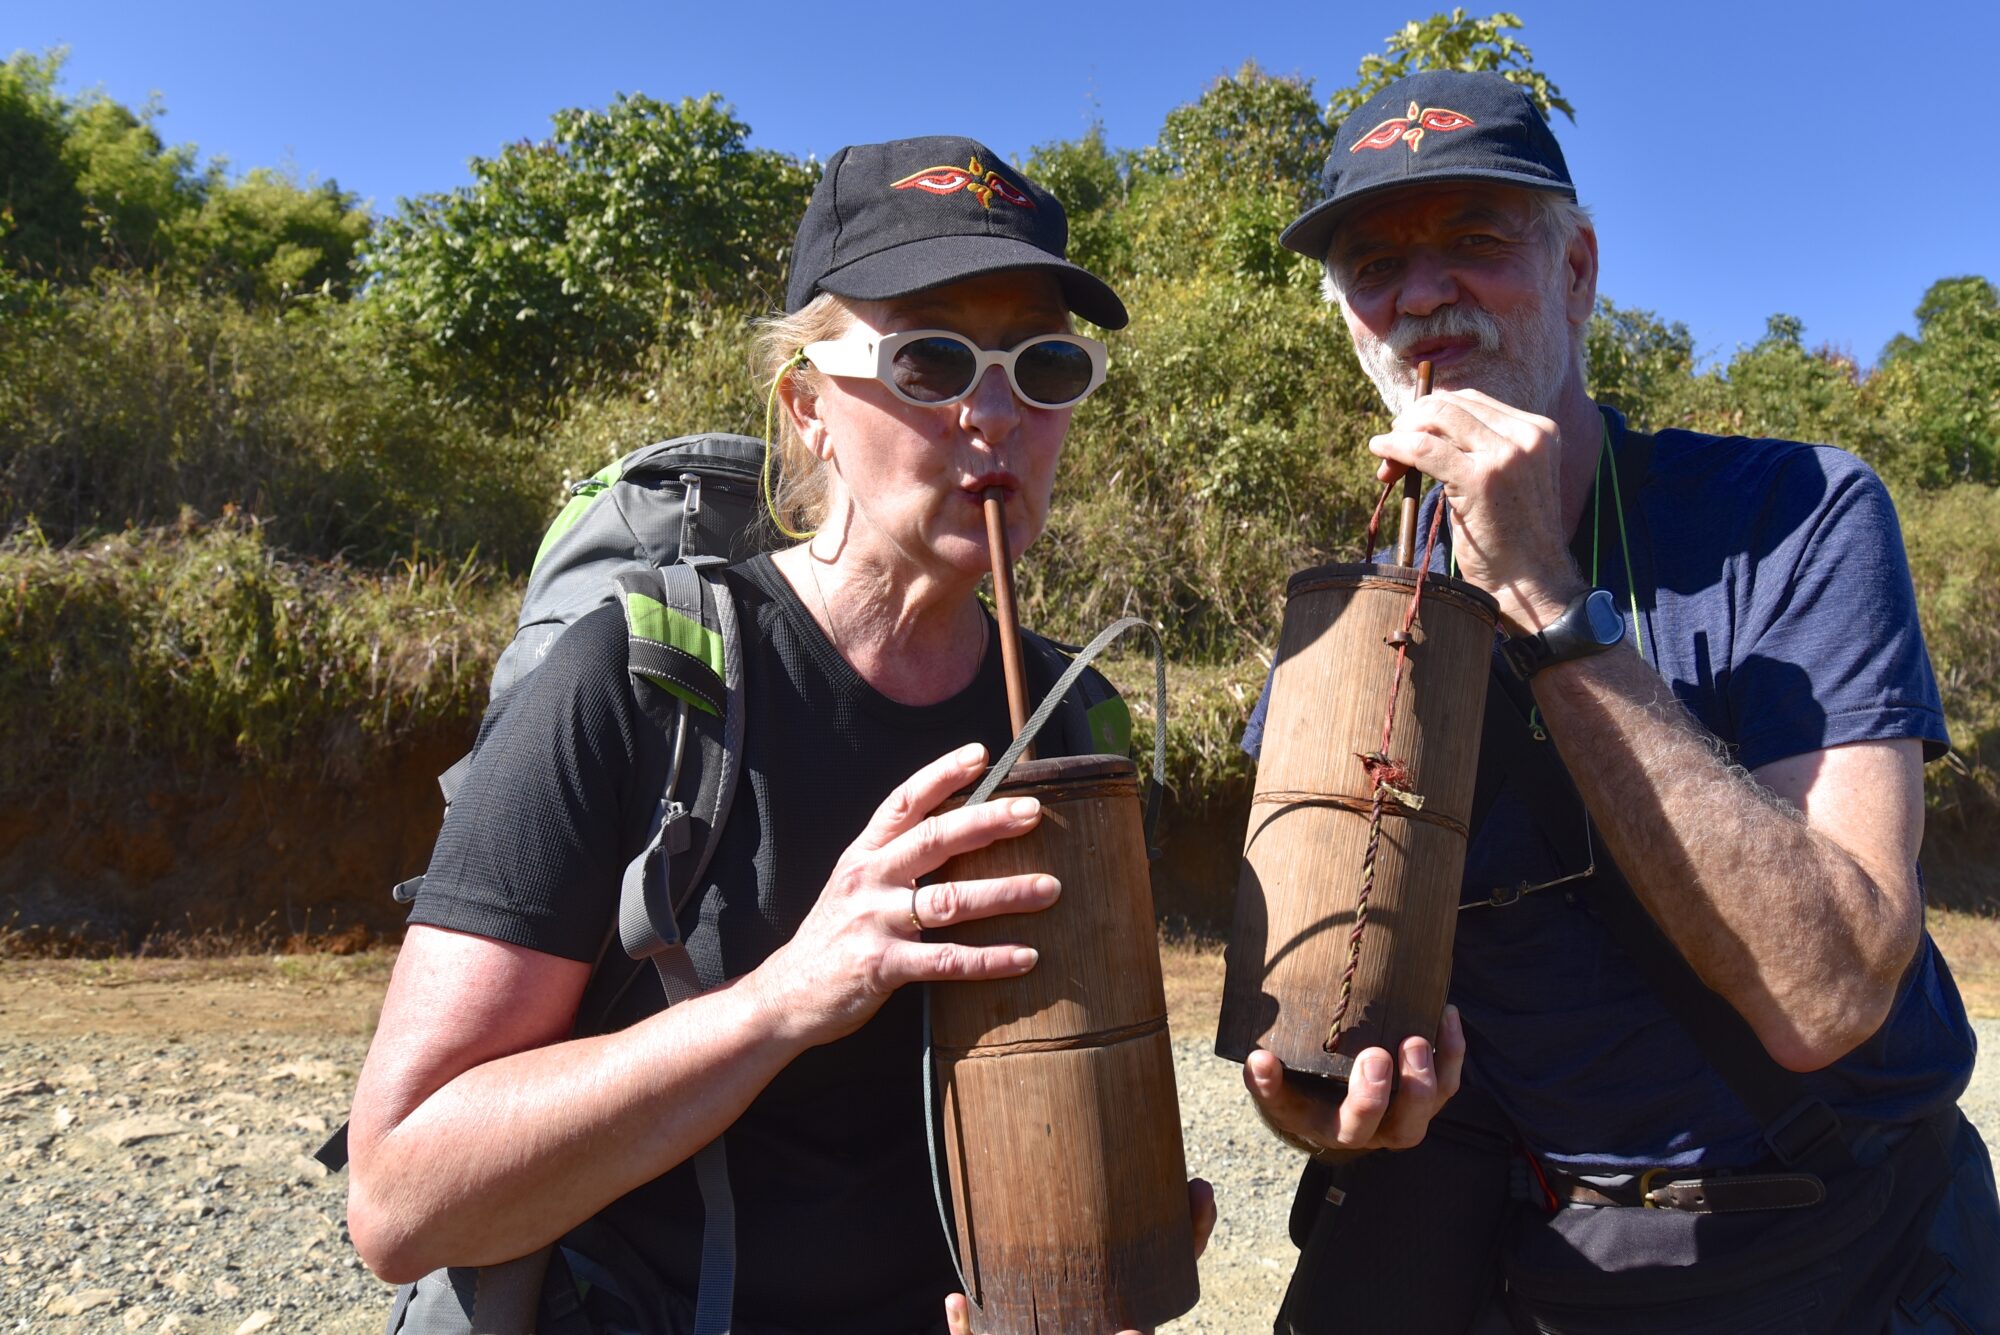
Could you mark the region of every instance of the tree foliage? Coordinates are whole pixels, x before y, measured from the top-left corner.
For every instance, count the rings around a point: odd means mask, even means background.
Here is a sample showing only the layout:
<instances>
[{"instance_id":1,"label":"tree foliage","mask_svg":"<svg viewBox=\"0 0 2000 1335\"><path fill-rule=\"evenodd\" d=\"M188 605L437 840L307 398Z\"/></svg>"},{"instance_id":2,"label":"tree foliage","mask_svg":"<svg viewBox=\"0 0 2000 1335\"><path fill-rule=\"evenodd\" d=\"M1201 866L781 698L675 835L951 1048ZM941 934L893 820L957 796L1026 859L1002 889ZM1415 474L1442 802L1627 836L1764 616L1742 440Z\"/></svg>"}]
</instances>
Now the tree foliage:
<instances>
[{"instance_id":1,"label":"tree foliage","mask_svg":"<svg viewBox=\"0 0 2000 1335\"><path fill-rule=\"evenodd\" d=\"M86 247L84 199L78 188L75 171L65 159L67 133L65 106L54 90L61 56L35 57L23 51L0 65L0 223L0 244L7 267L46 273L64 267L67 256L80 255Z\"/></svg>"},{"instance_id":2,"label":"tree foliage","mask_svg":"<svg viewBox=\"0 0 2000 1335\"><path fill-rule=\"evenodd\" d=\"M216 285L245 301L267 303L310 289L344 296L354 255L371 224L355 197L331 182L301 185L286 173L260 168L233 182L220 161L201 165L193 145L168 146L157 131L158 105L133 110L98 93L68 98L57 90L64 54L58 51L40 57L17 52L0 69L0 267L61 283L86 284L97 268L151 271L167 280Z\"/></svg>"},{"instance_id":3,"label":"tree foliage","mask_svg":"<svg viewBox=\"0 0 2000 1335\"><path fill-rule=\"evenodd\" d=\"M228 293L249 304L268 304L285 296L315 292L343 299L353 287L353 258L370 232L370 220L353 195L330 182L302 186L283 172L256 167L234 182L214 182L205 190L201 206L177 219L173 234L184 268L200 283Z\"/></svg>"},{"instance_id":4,"label":"tree foliage","mask_svg":"<svg viewBox=\"0 0 2000 1335\"><path fill-rule=\"evenodd\" d=\"M1655 425L1680 425L1725 435L1771 436L1837 444L1856 453L1886 472L1888 461L1877 415L1871 411L1859 369L1851 358L1830 347L1807 348L1802 321L1781 312L1768 318L1765 337L1736 353L1724 367L1684 382L1677 419Z\"/></svg>"},{"instance_id":5,"label":"tree foliage","mask_svg":"<svg viewBox=\"0 0 2000 1335\"><path fill-rule=\"evenodd\" d=\"M1914 480L1933 486L1957 482L2000 483L2000 295L1992 281L1975 275L1943 279L1932 285L1917 308L1918 336L1899 336L1886 347L1875 381L1880 395L1892 408L1894 433L1905 451L1904 465Z\"/></svg>"},{"instance_id":6,"label":"tree foliage","mask_svg":"<svg viewBox=\"0 0 2000 1335\"><path fill-rule=\"evenodd\" d=\"M1096 123L1078 140L1053 142L1035 147L1021 166L1029 177L1047 188L1063 203L1069 222L1069 255L1075 262L1096 272L1125 272L1131 267L1130 237L1119 213L1128 198L1127 185L1135 154L1108 147L1101 123Z\"/></svg>"},{"instance_id":7,"label":"tree foliage","mask_svg":"<svg viewBox=\"0 0 2000 1335\"><path fill-rule=\"evenodd\" d=\"M1595 398L1643 421L1666 422L1676 406L1675 395L1693 373L1695 363L1693 338L1684 322L1663 322L1651 311L1616 307L1609 299L1600 297L1586 339L1588 380Z\"/></svg>"},{"instance_id":8,"label":"tree foliage","mask_svg":"<svg viewBox=\"0 0 2000 1335\"><path fill-rule=\"evenodd\" d=\"M496 157L473 160L471 186L409 200L378 228L367 250L368 306L376 319L415 341L428 371L467 403L544 405L571 389L633 366L653 342L699 335L719 309L747 303L768 305L781 295L788 237L817 177L817 166L747 144L749 129L716 94L667 103L640 95L620 95L607 109L558 111L548 140L508 145Z\"/></svg>"},{"instance_id":9,"label":"tree foliage","mask_svg":"<svg viewBox=\"0 0 2000 1335\"><path fill-rule=\"evenodd\" d=\"M180 512L253 514L269 551L385 566L417 549L519 570L562 486L648 439L709 427L757 431L763 403L748 373L751 319L778 302L792 232L817 166L750 146L750 130L717 95L668 103L636 95L555 116L550 137L474 160L469 185L413 199L377 228L344 191L257 169L235 176L160 138L157 112L59 92L60 56L16 56L0 67L0 526L23 542L87 542L135 524L179 532ZM1074 257L1109 279L1134 313L1130 328L1110 333L1111 379L1074 417L1047 536L1019 572L1026 619L1056 636L1086 636L1122 610L1161 621L1185 676L1213 685L1190 746L1211 774L1242 775L1229 738L1274 641L1286 573L1354 553L1374 489L1365 442L1387 419L1318 283L1318 266L1277 246L1278 232L1311 201L1339 119L1393 78L1420 68L1494 69L1528 88L1546 113L1574 113L1518 40L1514 14L1469 18L1461 8L1404 25L1324 104L1310 82L1244 65L1169 114L1151 145L1114 147L1100 128L1031 150L1024 168L1066 202ZM1942 278L1921 298L1915 336L1893 341L1870 370L1783 315L1720 366L1699 368L1688 328L1668 315L1600 301L1586 339L1592 391L1639 424L1828 441L1866 457L1897 491L1948 712L1965 761L1939 800L1974 821L2000 811L2000 646L1990 629L2000 552L2000 296L1988 276ZM251 623L204 607L214 662ZM214 688L226 728L249 727L224 697L266 688L253 674ZM166 537L206 571L223 559L205 545ZM33 573L73 558L37 548Z\"/></svg>"},{"instance_id":10,"label":"tree foliage","mask_svg":"<svg viewBox=\"0 0 2000 1335\"><path fill-rule=\"evenodd\" d=\"M1558 110L1574 122L1574 109L1547 75L1534 67L1531 49L1506 34L1523 28L1519 15L1502 10L1484 18L1469 18L1463 8L1454 8L1449 15L1437 12L1425 19L1410 21L1384 39L1385 51L1362 58L1354 85L1336 92L1327 105L1325 121L1334 129L1384 87L1415 71L1429 69L1494 72L1525 89L1546 117Z\"/></svg>"}]
</instances>

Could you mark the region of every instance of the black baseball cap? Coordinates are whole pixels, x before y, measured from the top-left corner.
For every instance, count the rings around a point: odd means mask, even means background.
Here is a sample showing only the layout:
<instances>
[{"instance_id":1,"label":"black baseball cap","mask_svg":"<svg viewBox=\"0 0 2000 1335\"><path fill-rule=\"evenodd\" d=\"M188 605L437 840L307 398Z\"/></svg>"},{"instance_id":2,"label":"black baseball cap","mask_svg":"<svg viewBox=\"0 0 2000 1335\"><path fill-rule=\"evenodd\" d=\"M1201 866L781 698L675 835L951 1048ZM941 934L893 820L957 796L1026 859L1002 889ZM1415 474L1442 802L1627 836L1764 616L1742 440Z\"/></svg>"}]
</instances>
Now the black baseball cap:
<instances>
[{"instance_id":1,"label":"black baseball cap","mask_svg":"<svg viewBox=\"0 0 2000 1335\"><path fill-rule=\"evenodd\" d=\"M1129 320L1123 303L1104 281L1066 259L1067 218L1056 197L1010 167L986 146L965 137L934 136L843 147L828 163L797 230L787 295L787 311L796 313L822 291L860 300L886 300L967 278L1016 268L1050 272L1061 284L1069 310L1104 328L1121 329Z\"/></svg>"},{"instance_id":2,"label":"black baseball cap","mask_svg":"<svg viewBox=\"0 0 2000 1335\"><path fill-rule=\"evenodd\" d=\"M1494 182L1577 197L1562 152L1547 121L1525 90L1495 73L1426 70L1389 84L1342 122L1322 172L1322 201L1290 224L1279 238L1286 249L1324 260L1339 218L1355 203L1407 185L1438 182Z\"/></svg>"}]
</instances>

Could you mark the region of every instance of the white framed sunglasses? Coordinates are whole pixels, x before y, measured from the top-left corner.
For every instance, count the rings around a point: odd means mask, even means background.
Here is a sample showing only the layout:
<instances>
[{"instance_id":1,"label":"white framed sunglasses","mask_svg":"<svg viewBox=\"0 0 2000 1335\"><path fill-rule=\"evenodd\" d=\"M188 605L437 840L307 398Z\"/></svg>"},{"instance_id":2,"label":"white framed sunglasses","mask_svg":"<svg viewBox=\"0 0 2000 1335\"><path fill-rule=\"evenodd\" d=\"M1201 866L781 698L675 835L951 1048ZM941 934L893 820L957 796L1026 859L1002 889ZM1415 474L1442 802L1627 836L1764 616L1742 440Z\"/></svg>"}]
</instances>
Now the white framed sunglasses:
<instances>
[{"instance_id":1,"label":"white framed sunglasses","mask_svg":"<svg viewBox=\"0 0 2000 1335\"><path fill-rule=\"evenodd\" d=\"M920 407L954 404L970 395L991 366L1001 366L1017 398L1035 407L1062 408L1078 404L1103 384L1108 368L1108 351L1100 341L1065 332L1034 336L1002 352L983 349L963 335L948 330L922 329L883 335L863 333L807 344L802 355L823 373L841 378L875 378L903 401Z\"/></svg>"}]
</instances>

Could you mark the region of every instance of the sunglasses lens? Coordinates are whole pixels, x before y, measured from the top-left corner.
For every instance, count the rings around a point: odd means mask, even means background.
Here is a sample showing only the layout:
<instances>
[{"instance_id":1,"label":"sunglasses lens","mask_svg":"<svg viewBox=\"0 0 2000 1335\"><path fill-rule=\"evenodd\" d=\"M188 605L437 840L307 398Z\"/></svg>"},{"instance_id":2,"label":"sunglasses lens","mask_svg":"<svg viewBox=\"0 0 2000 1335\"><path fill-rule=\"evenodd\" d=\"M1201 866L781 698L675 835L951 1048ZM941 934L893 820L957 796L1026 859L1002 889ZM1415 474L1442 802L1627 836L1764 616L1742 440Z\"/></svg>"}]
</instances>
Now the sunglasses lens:
<instances>
[{"instance_id":1,"label":"sunglasses lens","mask_svg":"<svg viewBox=\"0 0 2000 1335\"><path fill-rule=\"evenodd\" d=\"M1048 339L1028 345L1020 351L1014 370L1015 382L1024 397L1040 406L1051 407L1065 406L1080 399L1090 387L1093 372L1092 361L1087 351L1076 344L1058 339Z\"/></svg>"},{"instance_id":2,"label":"sunglasses lens","mask_svg":"<svg viewBox=\"0 0 2000 1335\"><path fill-rule=\"evenodd\" d=\"M954 339L931 335L906 343L895 350L892 366L895 386L910 398L923 402L942 402L960 396L971 383L975 366L975 353L970 344Z\"/></svg>"}]
</instances>

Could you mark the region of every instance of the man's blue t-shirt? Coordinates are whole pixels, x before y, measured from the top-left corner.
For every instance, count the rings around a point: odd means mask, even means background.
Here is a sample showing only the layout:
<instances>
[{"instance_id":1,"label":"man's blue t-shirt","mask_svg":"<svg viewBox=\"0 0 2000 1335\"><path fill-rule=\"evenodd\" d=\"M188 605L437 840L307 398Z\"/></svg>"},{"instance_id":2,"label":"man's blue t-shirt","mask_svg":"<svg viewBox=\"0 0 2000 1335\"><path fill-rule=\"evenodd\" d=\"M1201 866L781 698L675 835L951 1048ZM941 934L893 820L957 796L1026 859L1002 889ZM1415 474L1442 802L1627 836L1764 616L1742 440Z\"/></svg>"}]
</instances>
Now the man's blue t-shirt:
<instances>
[{"instance_id":1,"label":"man's blue t-shirt","mask_svg":"<svg viewBox=\"0 0 2000 1335\"><path fill-rule=\"evenodd\" d=\"M1600 478L1601 522L1587 509L1574 548L1583 570L1615 595L1628 632L1689 712L1747 769L1846 742L1921 738L1928 759L1943 754L1947 736L1893 507L1882 484L1861 460L1831 447L1665 431L1647 442L1606 411L1620 486ZM1589 881L1499 907L1475 907L1459 914L1451 991L1469 1030L1468 1081L1492 1093L1538 1152L1554 1163L1585 1170L1752 1163L1768 1154L1755 1123L1599 920L1585 909ZM1970 1074L1975 1042L1953 981L1927 934L1882 1030L1841 1061L1803 1079L1841 1113L1860 1120L1902 1121L1956 1100ZM1547 882L1587 867L1584 828L1550 839L1533 825L1518 794L1502 789L1469 845L1461 902L1487 901L1496 888ZM1254 756L1260 744L1265 701L1259 700L1242 743ZM1434 569L1447 569L1447 539L1441 538ZM1496 688L1488 708L1513 709Z\"/></svg>"}]
</instances>

